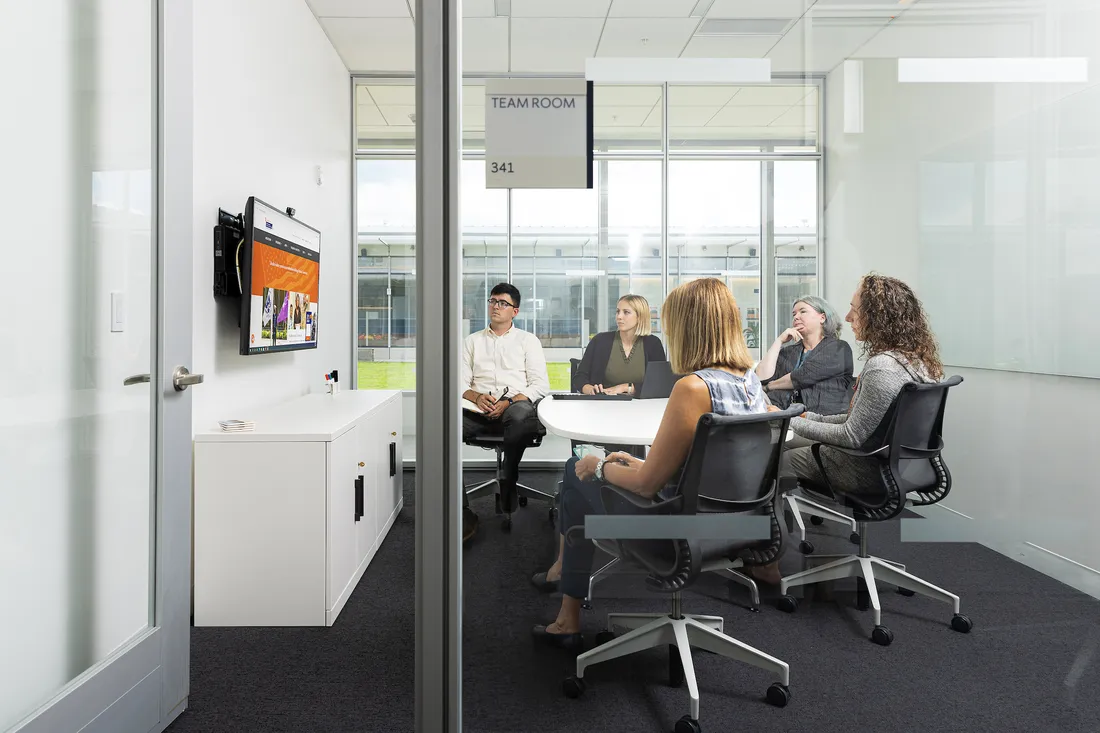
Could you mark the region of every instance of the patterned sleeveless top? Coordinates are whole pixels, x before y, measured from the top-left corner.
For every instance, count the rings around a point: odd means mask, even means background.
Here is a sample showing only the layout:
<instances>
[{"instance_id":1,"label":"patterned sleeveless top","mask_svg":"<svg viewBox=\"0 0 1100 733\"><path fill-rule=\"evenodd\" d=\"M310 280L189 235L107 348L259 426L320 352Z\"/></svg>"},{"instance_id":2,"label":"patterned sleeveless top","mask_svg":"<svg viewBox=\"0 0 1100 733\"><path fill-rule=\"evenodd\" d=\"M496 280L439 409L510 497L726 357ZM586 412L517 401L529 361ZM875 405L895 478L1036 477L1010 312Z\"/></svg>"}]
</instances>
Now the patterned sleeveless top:
<instances>
[{"instance_id":1,"label":"patterned sleeveless top","mask_svg":"<svg viewBox=\"0 0 1100 733\"><path fill-rule=\"evenodd\" d=\"M718 369L703 369L693 373L702 379L707 386L712 400L712 412L721 415L736 415L761 413L766 412L767 407L761 382L753 370L749 370L743 378Z\"/></svg>"}]
</instances>

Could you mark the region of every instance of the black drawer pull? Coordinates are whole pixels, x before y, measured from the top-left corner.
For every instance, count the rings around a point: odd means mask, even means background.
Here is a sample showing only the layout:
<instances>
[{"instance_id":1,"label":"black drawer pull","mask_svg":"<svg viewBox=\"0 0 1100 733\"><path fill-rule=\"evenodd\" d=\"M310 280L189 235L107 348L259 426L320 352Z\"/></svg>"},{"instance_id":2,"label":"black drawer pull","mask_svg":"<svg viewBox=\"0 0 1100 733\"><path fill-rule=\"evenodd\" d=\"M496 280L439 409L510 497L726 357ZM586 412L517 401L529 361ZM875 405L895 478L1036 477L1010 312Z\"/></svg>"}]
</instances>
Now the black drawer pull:
<instances>
[{"instance_id":1,"label":"black drawer pull","mask_svg":"<svg viewBox=\"0 0 1100 733\"><path fill-rule=\"evenodd\" d=\"M355 479L355 521L359 522L363 515L364 511L364 477L361 475Z\"/></svg>"},{"instance_id":2,"label":"black drawer pull","mask_svg":"<svg viewBox=\"0 0 1100 733\"><path fill-rule=\"evenodd\" d=\"M392 441L389 445L389 457L390 461L389 470L389 476L392 477L397 474L396 455L396 443Z\"/></svg>"}]
</instances>

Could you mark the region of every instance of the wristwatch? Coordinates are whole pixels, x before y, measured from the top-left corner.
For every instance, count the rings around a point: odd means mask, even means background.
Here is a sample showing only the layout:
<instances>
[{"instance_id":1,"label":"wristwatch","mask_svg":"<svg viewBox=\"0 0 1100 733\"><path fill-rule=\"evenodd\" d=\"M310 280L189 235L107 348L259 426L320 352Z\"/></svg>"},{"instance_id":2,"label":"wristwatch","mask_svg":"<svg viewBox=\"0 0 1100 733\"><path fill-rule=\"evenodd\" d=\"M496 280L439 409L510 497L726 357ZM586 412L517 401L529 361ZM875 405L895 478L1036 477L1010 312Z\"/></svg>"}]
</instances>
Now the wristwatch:
<instances>
[{"instance_id":1,"label":"wristwatch","mask_svg":"<svg viewBox=\"0 0 1100 733\"><path fill-rule=\"evenodd\" d=\"M594 472L595 478L599 481L604 482L603 469L606 459L600 459L596 465Z\"/></svg>"}]
</instances>

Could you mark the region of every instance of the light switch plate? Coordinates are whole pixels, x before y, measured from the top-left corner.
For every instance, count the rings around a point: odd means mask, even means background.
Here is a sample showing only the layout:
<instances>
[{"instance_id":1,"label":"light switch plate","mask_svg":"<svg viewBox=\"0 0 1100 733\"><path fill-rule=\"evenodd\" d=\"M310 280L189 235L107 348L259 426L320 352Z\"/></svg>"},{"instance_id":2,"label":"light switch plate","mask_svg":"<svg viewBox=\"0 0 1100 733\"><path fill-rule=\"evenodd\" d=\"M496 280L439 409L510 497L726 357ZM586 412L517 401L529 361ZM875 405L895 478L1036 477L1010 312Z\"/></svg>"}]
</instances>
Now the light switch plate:
<instances>
[{"instance_id":1,"label":"light switch plate","mask_svg":"<svg viewBox=\"0 0 1100 733\"><path fill-rule=\"evenodd\" d=\"M110 295L110 310L111 332L123 332L125 328L125 315L124 294L120 292L112 292Z\"/></svg>"}]
</instances>

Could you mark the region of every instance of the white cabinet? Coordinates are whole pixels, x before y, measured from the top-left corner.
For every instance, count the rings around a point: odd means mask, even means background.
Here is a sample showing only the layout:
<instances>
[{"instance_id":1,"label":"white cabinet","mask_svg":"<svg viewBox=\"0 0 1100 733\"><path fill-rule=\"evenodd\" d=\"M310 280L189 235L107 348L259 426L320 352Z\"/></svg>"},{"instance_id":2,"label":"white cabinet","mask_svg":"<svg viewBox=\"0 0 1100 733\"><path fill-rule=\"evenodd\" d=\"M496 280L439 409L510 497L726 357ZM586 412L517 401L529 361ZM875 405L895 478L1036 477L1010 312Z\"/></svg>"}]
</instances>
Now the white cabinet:
<instances>
[{"instance_id":1,"label":"white cabinet","mask_svg":"<svg viewBox=\"0 0 1100 733\"><path fill-rule=\"evenodd\" d=\"M242 417L256 420L254 433L225 433L216 428L195 434L194 516L195 626L271 626L332 625L402 509L401 443L402 407L399 391L353 391L330 395L310 395Z\"/></svg>"}]
</instances>

